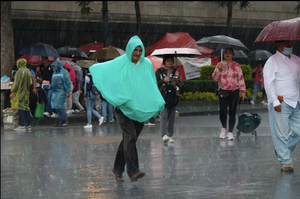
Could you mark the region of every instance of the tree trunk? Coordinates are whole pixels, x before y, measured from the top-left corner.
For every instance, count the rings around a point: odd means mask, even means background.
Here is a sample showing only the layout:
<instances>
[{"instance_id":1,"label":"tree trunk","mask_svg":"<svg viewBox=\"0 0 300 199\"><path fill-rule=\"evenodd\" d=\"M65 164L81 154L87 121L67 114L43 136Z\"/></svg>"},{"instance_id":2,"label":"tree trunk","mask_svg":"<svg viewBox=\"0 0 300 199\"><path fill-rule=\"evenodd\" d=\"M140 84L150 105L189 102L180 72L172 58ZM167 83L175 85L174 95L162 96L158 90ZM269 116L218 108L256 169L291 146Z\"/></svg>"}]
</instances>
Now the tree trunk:
<instances>
[{"instance_id":1,"label":"tree trunk","mask_svg":"<svg viewBox=\"0 0 300 199\"><path fill-rule=\"evenodd\" d=\"M227 23L227 36L233 37L232 36L232 20L231 22L232 18L232 10L233 6L231 2L229 4L228 2L227 8L228 8Z\"/></svg>"},{"instance_id":2,"label":"tree trunk","mask_svg":"<svg viewBox=\"0 0 300 199\"><path fill-rule=\"evenodd\" d=\"M11 1L1 1L1 76L2 76L6 75L10 77L11 71L13 67L15 58L14 47L13 30L11 16ZM3 114L2 115L2 111L4 107L4 91L1 91L1 117ZM2 117L1 120L2 122Z\"/></svg>"},{"instance_id":3,"label":"tree trunk","mask_svg":"<svg viewBox=\"0 0 300 199\"><path fill-rule=\"evenodd\" d=\"M140 10L139 1L135 1L136 18L137 23L136 24L136 36L137 34L140 38L141 37L140 33L141 25L141 19Z\"/></svg>"},{"instance_id":4,"label":"tree trunk","mask_svg":"<svg viewBox=\"0 0 300 199\"><path fill-rule=\"evenodd\" d=\"M109 35L108 24L109 26L108 17L108 11L109 13L107 1L102 1L102 5L103 21L103 30L104 34L103 35L103 39L104 47L108 47L110 44L109 39Z\"/></svg>"}]
</instances>

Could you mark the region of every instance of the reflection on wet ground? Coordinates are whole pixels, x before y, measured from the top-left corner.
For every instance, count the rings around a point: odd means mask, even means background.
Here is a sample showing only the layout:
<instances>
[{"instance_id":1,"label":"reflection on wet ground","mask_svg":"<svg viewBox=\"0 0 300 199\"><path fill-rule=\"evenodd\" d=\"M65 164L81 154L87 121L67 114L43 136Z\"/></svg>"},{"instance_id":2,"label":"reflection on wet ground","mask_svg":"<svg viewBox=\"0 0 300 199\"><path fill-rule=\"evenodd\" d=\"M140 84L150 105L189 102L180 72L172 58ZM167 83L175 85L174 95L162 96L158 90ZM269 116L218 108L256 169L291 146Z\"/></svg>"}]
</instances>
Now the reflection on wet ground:
<instances>
[{"instance_id":1,"label":"reflection on wet ground","mask_svg":"<svg viewBox=\"0 0 300 199\"><path fill-rule=\"evenodd\" d=\"M1 130L1 198L44 198L66 199L97 198L150 198L178 199L195 198L218 198L222 199L259 198L284 198L291 199L300 198L300 150L298 146L292 155L295 170L293 174L281 174L269 130L267 113L261 113L262 123L257 129L258 137L255 141L253 134L242 134L239 140L229 141L219 139L220 122L217 115L205 116L180 117L175 123L174 144L163 144L159 132L159 122L154 126L145 126L139 139L137 145L139 155L140 169L146 173L145 177L136 182L131 182L128 176L124 173L124 183L117 183L111 171L116 151L121 139L121 131L117 123L96 126L92 129L84 129L85 121L65 128L57 128L50 126L33 126L31 131L18 132Z\"/></svg>"}]
</instances>

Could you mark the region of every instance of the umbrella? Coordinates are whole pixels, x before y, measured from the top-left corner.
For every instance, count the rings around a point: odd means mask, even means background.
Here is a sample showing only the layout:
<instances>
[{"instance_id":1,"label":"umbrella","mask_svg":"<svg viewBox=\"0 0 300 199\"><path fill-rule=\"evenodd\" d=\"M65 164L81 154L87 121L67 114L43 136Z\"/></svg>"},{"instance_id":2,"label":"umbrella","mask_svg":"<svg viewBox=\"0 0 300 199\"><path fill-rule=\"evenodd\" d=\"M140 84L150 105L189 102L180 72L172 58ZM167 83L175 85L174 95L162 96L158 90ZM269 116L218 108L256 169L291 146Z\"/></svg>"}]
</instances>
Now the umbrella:
<instances>
[{"instance_id":1,"label":"umbrella","mask_svg":"<svg viewBox=\"0 0 300 199\"><path fill-rule=\"evenodd\" d=\"M92 60L80 60L76 62L76 66L77 65L83 68L88 68L93 65L99 62Z\"/></svg>"},{"instance_id":2,"label":"umbrella","mask_svg":"<svg viewBox=\"0 0 300 199\"><path fill-rule=\"evenodd\" d=\"M202 38L196 42L197 45L206 47L217 50L217 49L221 49L221 62L223 59L223 49L229 47L235 50L239 50L248 51L250 50L239 40L228 36L222 35L214 35L216 36L204 37Z\"/></svg>"},{"instance_id":3,"label":"umbrella","mask_svg":"<svg viewBox=\"0 0 300 199\"><path fill-rule=\"evenodd\" d=\"M52 46L51 45L39 42L40 43L32 43L24 47L19 53L20 54L27 55L31 55L47 57L60 57L60 56L57 50Z\"/></svg>"},{"instance_id":4,"label":"umbrella","mask_svg":"<svg viewBox=\"0 0 300 199\"><path fill-rule=\"evenodd\" d=\"M201 55L201 54L197 49L189 48L164 48L160 49L157 49L152 52L151 56L155 55L159 56L168 55L173 55L177 57L179 56L181 57L186 56Z\"/></svg>"},{"instance_id":5,"label":"umbrella","mask_svg":"<svg viewBox=\"0 0 300 199\"><path fill-rule=\"evenodd\" d=\"M41 65L42 63L41 56L31 55L22 55L22 56L15 60L15 65L17 61L18 60L22 58L23 58L27 60L27 63L31 64L33 66L37 65ZM48 56L48 60L51 62L55 61L58 58L56 57L51 57L53 56L49 57Z\"/></svg>"},{"instance_id":6,"label":"umbrella","mask_svg":"<svg viewBox=\"0 0 300 199\"><path fill-rule=\"evenodd\" d=\"M151 61L155 72L156 72L157 69L163 66L162 61L163 63L163 59L159 57L155 56L146 56L146 58L147 58Z\"/></svg>"},{"instance_id":7,"label":"umbrella","mask_svg":"<svg viewBox=\"0 0 300 199\"><path fill-rule=\"evenodd\" d=\"M121 49L116 47L110 46L111 47L99 49L97 50L89 56L89 59L95 59L110 60L115 58L121 55L125 54L125 51Z\"/></svg>"},{"instance_id":8,"label":"umbrella","mask_svg":"<svg viewBox=\"0 0 300 199\"><path fill-rule=\"evenodd\" d=\"M57 50L61 57L66 57L80 59L86 58L87 60L88 56L80 49L75 47L69 46L64 46L57 49Z\"/></svg>"},{"instance_id":9,"label":"umbrella","mask_svg":"<svg viewBox=\"0 0 300 199\"><path fill-rule=\"evenodd\" d=\"M298 18L289 19L287 20L275 21L267 25L260 33L254 42L254 43L267 42L273 42L281 40L291 40L289 41L296 40L300 40L300 17L296 17Z\"/></svg>"},{"instance_id":10,"label":"umbrella","mask_svg":"<svg viewBox=\"0 0 300 199\"><path fill-rule=\"evenodd\" d=\"M241 50L234 50L234 54L233 58L240 58L240 59L244 58L248 58L248 56ZM218 49L214 51L209 55L218 56L220 57L221 55L221 49Z\"/></svg>"},{"instance_id":11,"label":"umbrella","mask_svg":"<svg viewBox=\"0 0 300 199\"><path fill-rule=\"evenodd\" d=\"M258 50L251 51L248 55L249 60L252 61L266 60L271 56L273 55L268 51L266 50L256 49Z\"/></svg>"},{"instance_id":12,"label":"umbrella","mask_svg":"<svg viewBox=\"0 0 300 199\"><path fill-rule=\"evenodd\" d=\"M98 43L95 41L94 43L90 43L80 46L79 49L81 49L85 54L89 55L89 53L95 52L95 51L104 47L104 44L102 43Z\"/></svg>"}]
</instances>

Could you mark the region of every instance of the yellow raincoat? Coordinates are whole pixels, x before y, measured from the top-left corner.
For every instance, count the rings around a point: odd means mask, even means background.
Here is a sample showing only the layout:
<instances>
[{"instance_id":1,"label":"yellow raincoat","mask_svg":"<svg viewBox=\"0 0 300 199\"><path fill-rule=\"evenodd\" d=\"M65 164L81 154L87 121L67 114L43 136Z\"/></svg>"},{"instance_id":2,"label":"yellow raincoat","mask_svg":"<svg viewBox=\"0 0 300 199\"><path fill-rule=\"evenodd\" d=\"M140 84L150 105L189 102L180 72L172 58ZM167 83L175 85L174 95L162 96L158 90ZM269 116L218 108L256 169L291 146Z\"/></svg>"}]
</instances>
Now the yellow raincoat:
<instances>
[{"instance_id":1,"label":"yellow raincoat","mask_svg":"<svg viewBox=\"0 0 300 199\"><path fill-rule=\"evenodd\" d=\"M11 100L11 109L16 109L21 110L30 111L29 105L30 85L32 85L32 81L31 74L27 67L26 68L27 62L25 59L19 59L17 62L17 67L18 69L15 75L15 80L12 87L11 92L14 93L13 97Z\"/></svg>"}]
</instances>

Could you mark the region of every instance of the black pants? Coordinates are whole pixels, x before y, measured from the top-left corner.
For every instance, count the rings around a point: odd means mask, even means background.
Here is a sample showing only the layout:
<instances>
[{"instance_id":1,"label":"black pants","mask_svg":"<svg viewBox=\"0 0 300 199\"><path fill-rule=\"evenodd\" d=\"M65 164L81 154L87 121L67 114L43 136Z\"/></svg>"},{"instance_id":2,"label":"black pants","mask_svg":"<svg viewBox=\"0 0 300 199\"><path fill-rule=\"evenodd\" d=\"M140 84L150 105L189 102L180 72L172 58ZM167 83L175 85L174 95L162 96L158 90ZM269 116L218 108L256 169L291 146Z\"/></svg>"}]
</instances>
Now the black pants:
<instances>
[{"instance_id":1,"label":"black pants","mask_svg":"<svg viewBox=\"0 0 300 199\"><path fill-rule=\"evenodd\" d=\"M223 128L227 128L227 108L229 105L229 125L228 132L230 132L232 133L236 120L236 111L239 98L239 90L235 90L227 97L220 97L219 95L219 117Z\"/></svg>"},{"instance_id":2,"label":"black pants","mask_svg":"<svg viewBox=\"0 0 300 199\"><path fill-rule=\"evenodd\" d=\"M134 174L139 171L138 152L137 154L136 144L138 137L143 129L144 123L138 122L130 119L122 113L122 111L118 109L116 109L115 114L118 122L122 130L122 134L123 138L118 148L115 159L114 166L115 171L119 174L123 174L125 167L125 163L126 165L127 173L130 178L133 174Z\"/></svg>"}]
</instances>

